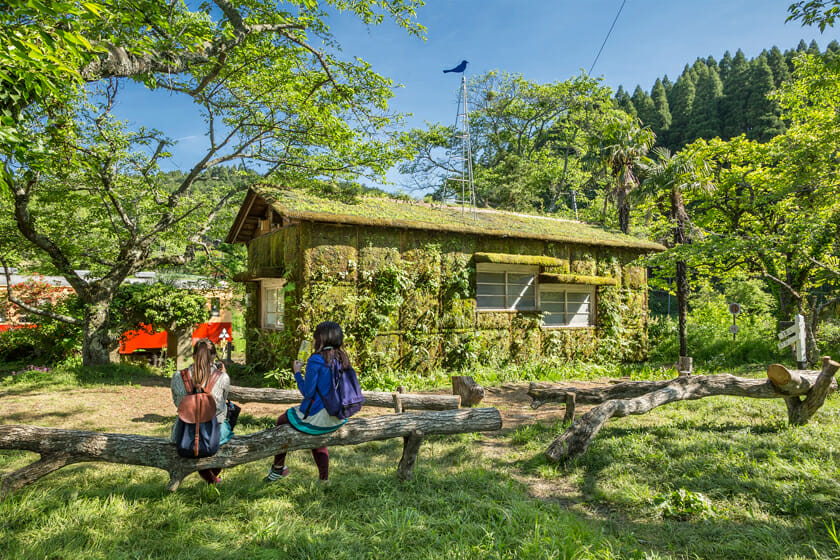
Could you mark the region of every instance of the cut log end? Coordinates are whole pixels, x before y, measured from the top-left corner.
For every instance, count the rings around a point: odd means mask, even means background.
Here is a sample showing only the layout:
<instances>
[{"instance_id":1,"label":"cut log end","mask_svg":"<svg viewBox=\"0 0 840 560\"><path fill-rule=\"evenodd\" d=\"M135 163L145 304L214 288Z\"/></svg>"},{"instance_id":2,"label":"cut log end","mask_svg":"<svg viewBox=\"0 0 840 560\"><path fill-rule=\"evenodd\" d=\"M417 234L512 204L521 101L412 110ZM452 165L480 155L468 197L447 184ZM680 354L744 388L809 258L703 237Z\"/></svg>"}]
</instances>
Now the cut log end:
<instances>
[{"instance_id":1,"label":"cut log end","mask_svg":"<svg viewBox=\"0 0 840 560\"><path fill-rule=\"evenodd\" d=\"M784 386L792 381L793 375L786 367L780 364L771 364L767 369L767 377L776 386Z\"/></svg>"}]
</instances>

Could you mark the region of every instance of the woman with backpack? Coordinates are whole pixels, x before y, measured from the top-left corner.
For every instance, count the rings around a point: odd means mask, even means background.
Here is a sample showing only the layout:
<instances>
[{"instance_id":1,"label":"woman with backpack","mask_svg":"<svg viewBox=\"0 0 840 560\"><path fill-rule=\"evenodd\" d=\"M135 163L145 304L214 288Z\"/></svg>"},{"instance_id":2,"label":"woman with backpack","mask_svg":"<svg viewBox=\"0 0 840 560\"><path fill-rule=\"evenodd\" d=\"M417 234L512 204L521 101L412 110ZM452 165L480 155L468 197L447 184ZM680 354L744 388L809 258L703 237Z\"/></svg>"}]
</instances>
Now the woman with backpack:
<instances>
[{"instance_id":1,"label":"woman with backpack","mask_svg":"<svg viewBox=\"0 0 840 560\"><path fill-rule=\"evenodd\" d=\"M205 389L212 383L209 392L215 402L216 412L215 416L219 427L219 445L226 443L233 437L233 430L227 419L228 412L227 401L230 385L230 379L222 362L218 361L215 346L209 339L204 338L197 341L193 349L193 364L186 370L180 371L173 375L171 383L171 390L174 403L177 409L185 397L189 394L182 375L187 375L192 387ZM220 482L219 475L222 468L198 470L199 475L209 484L215 484ZM177 430L179 422L177 420L172 432L171 441L177 444Z\"/></svg>"},{"instance_id":2,"label":"woman with backpack","mask_svg":"<svg viewBox=\"0 0 840 560\"><path fill-rule=\"evenodd\" d=\"M349 357L343 347L343 333L339 324L327 321L317 325L313 335L313 353L306 362L305 376L301 374L302 362L296 359L293 365L295 380L303 398L300 405L289 409L277 419L276 426L288 424L300 432L318 435L335 431L345 423L347 419L340 419L329 414L324 405L324 396L331 390L333 381L331 365L337 366L343 371L351 368ZM286 453L275 455L274 462L263 482L273 482L289 475L289 468L285 464ZM319 472L319 480L327 482L329 474L329 455L327 447L320 447L311 451Z\"/></svg>"}]
</instances>

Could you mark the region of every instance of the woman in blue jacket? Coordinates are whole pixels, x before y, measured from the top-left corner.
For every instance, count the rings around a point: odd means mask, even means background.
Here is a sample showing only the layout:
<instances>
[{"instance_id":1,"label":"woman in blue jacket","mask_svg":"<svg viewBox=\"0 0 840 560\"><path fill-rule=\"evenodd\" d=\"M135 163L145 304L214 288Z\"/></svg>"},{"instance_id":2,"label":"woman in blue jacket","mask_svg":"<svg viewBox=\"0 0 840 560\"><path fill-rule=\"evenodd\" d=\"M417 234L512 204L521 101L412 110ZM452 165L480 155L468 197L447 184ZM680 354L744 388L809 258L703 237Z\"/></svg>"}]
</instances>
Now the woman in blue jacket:
<instances>
[{"instance_id":1,"label":"woman in blue jacket","mask_svg":"<svg viewBox=\"0 0 840 560\"><path fill-rule=\"evenodd\" d=\"M349 358L343 347L343 333L340 326L333 322L322 322L316 327L313 337L313 353L306 362L305 376L301 374L302 362L296 359L293 365L295 380L303 398L301 405L289 409L277 419L276 425L290 424L293 428L304 433L317 435L331 432L342 426L347 421L329 415L324 406L321 396L329 392L332 382L332 371L328 365L337 359L342 369L350 368ZM273 464L264 480L266 482L273 482L289 475L289 468L285 464L286 452L275 456ZM319 480L324 481L328 480L329 470L329 455L327 446L311 450L319 472Z\"/></svg>"}]
</instances>

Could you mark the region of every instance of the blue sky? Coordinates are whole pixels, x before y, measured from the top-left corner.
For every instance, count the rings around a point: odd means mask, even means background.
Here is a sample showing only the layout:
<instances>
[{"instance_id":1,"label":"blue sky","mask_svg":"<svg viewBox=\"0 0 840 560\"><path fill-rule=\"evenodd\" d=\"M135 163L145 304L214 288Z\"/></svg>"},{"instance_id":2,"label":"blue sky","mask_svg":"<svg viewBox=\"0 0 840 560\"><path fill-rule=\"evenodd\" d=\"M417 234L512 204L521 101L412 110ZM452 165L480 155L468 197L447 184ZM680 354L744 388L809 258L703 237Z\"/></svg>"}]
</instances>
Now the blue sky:
<instances>
[{"instance_id":1,"label":"blue sky","mask_svg":"<svg viewBox=\"0 0 840 560\"><path fill-rule=\"evenodd\" d=\"M590 68L620 5L622 0L430 0L419 12L419 21L427 27L426 41L412 37L391 23L368 28L348 16L338 14L330 23L335 37L339 41L346 56L357 56L371 63L375 70L401 84L392 101L393 110L412 114L407 124L420 127L426 121L453 122L455 114L455 92L459 82L458 75L441 73L464 59L469 59L468 76L496 69L517 73L534 82L561 81ZM632 92L637 83L648 91L657 77L667 73L674 81L686 63L711 55L719 59L726 50L742 49L749 59L774 44L785 50L796 46L800 39L816 39L821 49L840 36L839 29L829 29L821 35L818 29L785 22L789 0L628 0L592 73L614 89L620 84ZM118 115L140 124L159 128L178 141L170 168L188 167L198 156L205 143L203 122L187 102L174 96L151 95L132 85L122 98ZM399 175L391 173L388 178L399 183Z\"/></svg>"}]
</instances>

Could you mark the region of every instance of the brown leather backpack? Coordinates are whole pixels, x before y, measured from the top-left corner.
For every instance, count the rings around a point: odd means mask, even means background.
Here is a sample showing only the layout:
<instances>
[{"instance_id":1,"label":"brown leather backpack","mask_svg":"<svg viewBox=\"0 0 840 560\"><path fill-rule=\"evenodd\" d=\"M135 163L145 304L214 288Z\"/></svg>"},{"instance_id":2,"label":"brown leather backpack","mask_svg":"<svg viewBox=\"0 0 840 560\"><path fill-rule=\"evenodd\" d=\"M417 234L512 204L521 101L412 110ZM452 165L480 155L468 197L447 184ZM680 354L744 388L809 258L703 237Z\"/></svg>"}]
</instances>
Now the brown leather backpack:
<instances>
[{"instance_id":1,"label":"brown leather backpack","mask_svg":"<svg viewBox=\"0 0 840 560\"><path fill-rule=\"evenodd\" d=\"M213 455L218 449L219 441L219 433L218 426L215 421L216 409L216 402L211 393L222 372L215 366L205 387L195 387L192 381L189 368L180 371L181 378L188 394L183 397L178 407L178 420L183 424L178 431L177 443L178 453L186 457L197 457ZM205 425L205 429L200 429L201 425ZM182 437L187 434L193 437Z\"/></svg>"}]
</instances>

